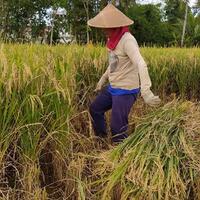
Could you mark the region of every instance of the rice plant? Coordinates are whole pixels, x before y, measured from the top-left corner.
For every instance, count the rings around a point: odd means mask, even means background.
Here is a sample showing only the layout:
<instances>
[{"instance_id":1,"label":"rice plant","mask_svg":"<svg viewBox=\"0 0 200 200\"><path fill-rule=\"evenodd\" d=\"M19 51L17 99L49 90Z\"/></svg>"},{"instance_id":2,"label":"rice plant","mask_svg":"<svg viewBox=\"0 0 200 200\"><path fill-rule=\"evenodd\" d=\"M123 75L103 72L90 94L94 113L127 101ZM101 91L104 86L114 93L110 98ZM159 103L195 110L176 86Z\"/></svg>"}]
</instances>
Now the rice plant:
<instances>
[{"instance_id":1,"label":"rice plant","mask_svg":"<svg viewBox=\"0 0 200 200\"><path fill-rule=\"evenodd\" d=\"M168 199L189 197L193 192L198 197L200 184L195 176L198 172L197 168L199 151L198 134L194 134L194 129L198 130L197 115L194 121L193 114L200 113L193 104L176 102L152 112L142 120L130 138L102 159L103 167L96 167L95 163L102 151L108 150L110 147L107 141L102 141L94 137L89 115L87 110L88 106L96 94L93 91L98 80L105 70L108 64L107 53L105 47L92 45L82 46L77 45L61 46L32 45L24 44L0 44L0 51L0 168L0 199L56 199L60 198L67 199L100 199L119 198L110 193L116 190L121 191L122 198L157 199ZM184 99L195 101L200 98L200 50L196 48L189 49L163 48L142 48L141 51L149 67L149 71L153 85L153 91L162 97L165 102L169 99L169 95L174 94ZM150 111L141 104L135 111L140 116ZM183 116L188 119L187 127ZM108 156L110 160L104 165L104 159L108 160ZM163 134L159 134L162 128ZM193 148L189 144L191 140ZM189 111L185 108L189 106ZM144 196L147 191L148 196ZM190 112L193 108L194 113Z\"/></svg>"},{"instance_id":2,"label":"rice plant","mask_svg":"<svg viewBox=\"0 0 200 200\"><path fill-rule=\"evenodd\" d=\"M173 101L141 118L135 130L126 141L108 152L102 154L99 159L95 173L97 174L101 174L101 180L96 182L104 186L100 192L102 194L100 199L112 199L114 195L117 191L118 199L171 199L197 199L196 194L199 194L199 188L198 184L200 173L199 146L200 146L200 106L190 102L185 102Z\"/></svg>"}]
</instances>

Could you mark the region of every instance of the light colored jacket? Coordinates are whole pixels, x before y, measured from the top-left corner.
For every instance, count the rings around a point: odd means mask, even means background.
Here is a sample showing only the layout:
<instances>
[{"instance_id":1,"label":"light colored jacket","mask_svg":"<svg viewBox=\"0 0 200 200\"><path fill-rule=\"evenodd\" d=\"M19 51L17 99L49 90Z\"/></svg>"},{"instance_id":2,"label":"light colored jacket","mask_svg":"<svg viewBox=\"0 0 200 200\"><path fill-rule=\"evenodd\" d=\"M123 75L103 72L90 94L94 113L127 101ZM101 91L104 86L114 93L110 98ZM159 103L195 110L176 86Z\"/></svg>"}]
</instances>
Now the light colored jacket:
<instances>
[{"instance_id":1,"label":"light colored jacket","mask_svg":"<svg viewBox=\"0 0 200 200\"><path fill-rule=\"evenodd\" d=\"M105 80L108 79L110 84L113 88L118 88L123 89L130 90L138 88L141 88L141 95L144 96L148 93L150 92L151 82L148 71L147 66L142 56L141 56L137 42L133 35L130 34L132 33L126 32L122 37L116 47L113 51L109 50L109 65L106 71L103 75L101 79Z\"/></svg>"}]
</instances>

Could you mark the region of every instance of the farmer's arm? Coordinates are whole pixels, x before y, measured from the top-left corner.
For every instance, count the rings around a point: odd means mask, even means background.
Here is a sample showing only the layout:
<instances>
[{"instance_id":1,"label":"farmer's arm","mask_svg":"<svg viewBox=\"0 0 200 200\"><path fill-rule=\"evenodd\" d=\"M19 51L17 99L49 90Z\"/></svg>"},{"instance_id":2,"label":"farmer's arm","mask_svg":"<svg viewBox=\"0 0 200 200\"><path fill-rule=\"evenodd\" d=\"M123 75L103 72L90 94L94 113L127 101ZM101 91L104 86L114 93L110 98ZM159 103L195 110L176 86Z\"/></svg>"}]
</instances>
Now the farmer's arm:
<instances>
[{"instance_id":1,"label":"farmer's arm","mask_svg":"<svg viewBox=\"0 0 200 200\"><path fill-rule=\"evenodd\" d=\"M104 84L108 79L109 66L106 71L102 76L97 84L97 86L95 90L96 91L97 91L101 90Z\"/></svg>"},{"instance_id":2,"label":"farmer's arm","mask_svg":"<svg viewBox=\"0 0 200 200\"><path fill-rule=\"evenodd\" d=\"M109 66L108 67L105 72L102 76L101 79L102 77L107 80L108 78Z\"/></svg>"},{"instance_id":3,"label":"farmer's arm","mask_svg":"<svg viewBox=\"0 0 200 200\"><path fill-rule=\"evenodd\" d=\"M146 94L145 93L149 92L151 86L151 82L148 71L147 65L144 60L140 53L138 45L135 39L130 39L126 41L124 47L125 52L128 56L133 64L137 66L138 68L140 80L141 88L141 94L142 96Z\"/></svg>"},{"instance_id":4,"label":"farmer's arm","mask_svg":"<svg viewBox=\"0 0 200 200\"><path fill-rule=\"evenodd\" d=\"M148 71L147 65L144 60L140 53L139 48L139 47L136 40L133 38L128 40L127 40L124 45L124 48L125 52L128 56L133 64L137 66L139 74L141 90L141 94L144 99L144 101L148 104L153 106L159 104L160 102L160 100L158 96L154 96L154 95L150 89L151 87L151 82L150 77Z\"/></svg>"}]
</instances>

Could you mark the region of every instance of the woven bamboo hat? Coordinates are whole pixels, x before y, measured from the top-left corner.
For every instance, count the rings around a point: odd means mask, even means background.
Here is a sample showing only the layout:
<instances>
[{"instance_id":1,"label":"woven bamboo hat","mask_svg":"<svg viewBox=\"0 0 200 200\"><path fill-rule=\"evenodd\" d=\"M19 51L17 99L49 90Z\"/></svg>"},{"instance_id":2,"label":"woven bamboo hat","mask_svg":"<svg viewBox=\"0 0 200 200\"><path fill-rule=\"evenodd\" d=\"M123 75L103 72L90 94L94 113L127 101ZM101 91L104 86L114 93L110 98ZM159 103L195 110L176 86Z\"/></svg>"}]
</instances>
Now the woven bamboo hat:
<instances>
[{"instance_id":1,"label":"woven bamboo hat","mask_svg":"<svg viewBox=\"0 0 200 200\"><path fill-rule=\"evenodd\" d=\"M112 4L108 4L100 13L93 18L88 21L88 25L93 27L102 28L114 28L119 27L128 26L134 23L133 22L133 21L125 15L119 10L114 6Z\"/></svg>"}]
</instances>

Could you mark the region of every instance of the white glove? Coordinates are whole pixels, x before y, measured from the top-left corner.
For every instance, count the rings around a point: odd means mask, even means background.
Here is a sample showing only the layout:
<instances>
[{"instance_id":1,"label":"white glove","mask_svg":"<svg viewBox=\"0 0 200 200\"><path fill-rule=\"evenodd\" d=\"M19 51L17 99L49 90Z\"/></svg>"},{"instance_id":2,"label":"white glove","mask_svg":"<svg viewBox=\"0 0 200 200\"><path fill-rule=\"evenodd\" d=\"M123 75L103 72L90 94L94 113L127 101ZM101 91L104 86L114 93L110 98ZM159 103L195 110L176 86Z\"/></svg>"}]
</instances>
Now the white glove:
<instances>
[{"instance_id":1,"label":"white glove","mask_svg":"<svg viewBox=\"0 0 200 200\"><path fill-rule=\"evenodd\" d=\"M142 95L143 98L146 104L148 104L150 106L156 106L160 104L161 100L159 97L160 96L154 96L154 95L151 91L151 90L146 91L148 92L144 92L146 93Z\"/></svg>"},{"instance_id":2,"label":"white glove","mask_svg":"<svg viewBox=\"0 0 200 200\"><path fill-rule=\"evenodd\" d=\"M97 92L101 90L103 86L107 79L105 76L102 76L98 83L97 84L96 89L93 91Z\"/></svg>"}]
</instances>

